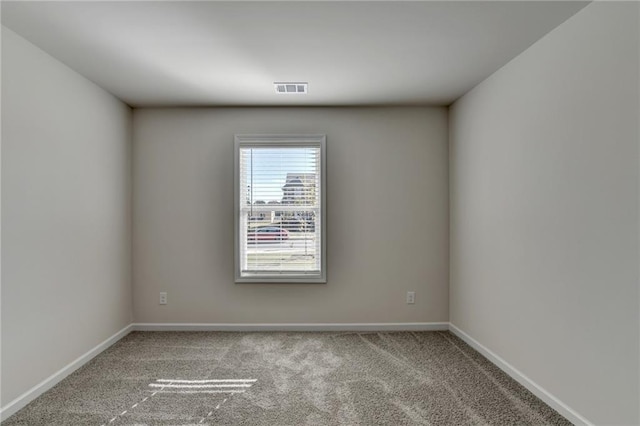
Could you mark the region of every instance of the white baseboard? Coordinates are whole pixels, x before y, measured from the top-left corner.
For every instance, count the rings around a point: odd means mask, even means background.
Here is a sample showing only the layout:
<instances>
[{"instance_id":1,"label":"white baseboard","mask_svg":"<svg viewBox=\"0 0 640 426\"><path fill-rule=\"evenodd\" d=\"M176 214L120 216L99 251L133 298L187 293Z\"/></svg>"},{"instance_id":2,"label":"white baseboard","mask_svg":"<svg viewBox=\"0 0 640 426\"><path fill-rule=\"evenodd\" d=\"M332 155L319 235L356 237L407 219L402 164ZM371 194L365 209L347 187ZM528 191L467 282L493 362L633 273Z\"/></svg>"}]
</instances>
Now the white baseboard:
<instances>
[{"instance_id":1,"label":"white baseboard","mask_svg":"<svg viewBox=\"0 0 640 426\"><path fill-rule=\"evenodd\" d=\"M574 410L565 404L552 394L537 384L502 358L487 348L460 329L451 323L449 330L460 338L511 377L526 388L536 396L563 416L574 424L578 425L593 426L593 424Z\"/></svg>"},{"instance_id":2,"label":"white baseboard","mask_svg":"<svg viewBox=\"0 0 640 426\"><path fill-rule=\"evenodd\" d=\"M345 331L444 331L449 329L449 322L434 322L432 323L284 323L262 324L230 324L224 323L210 324L188 323L133 323L133 329L137 331L228 331L232 332L251 331L299 331L297 332Z\"/></svg>"},{"instance_id":3,"label":"white baseboard","mask_svg":"<svg viewBox=\"0 0 640 426\"><path fill-rule=\"evenodd\" d=\"M73 361L46 379L16 398L0 409L0 421L4 421L43 393L50 389L69 375L89 361L132 331L132 325L128 325L78 358Z\"/></svg>"}]
</instances>

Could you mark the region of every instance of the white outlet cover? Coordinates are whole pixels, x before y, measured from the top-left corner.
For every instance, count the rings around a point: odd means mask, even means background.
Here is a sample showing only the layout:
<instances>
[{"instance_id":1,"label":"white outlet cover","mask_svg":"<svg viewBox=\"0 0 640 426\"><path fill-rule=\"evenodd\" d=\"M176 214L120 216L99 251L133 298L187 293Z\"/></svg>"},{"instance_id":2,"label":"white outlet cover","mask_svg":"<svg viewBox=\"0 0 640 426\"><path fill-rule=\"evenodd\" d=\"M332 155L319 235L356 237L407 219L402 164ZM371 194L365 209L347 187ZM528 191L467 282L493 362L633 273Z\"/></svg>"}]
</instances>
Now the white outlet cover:
<instances>
[{"instance_id":1,"label":"white outlet cover","mask_svg":"<svg viewBox=\"0 0 640 426\"><path fill-rule=\"evenodd\" d=\"M407 292L406 303L409 304L414 304L415 302L415 292Z\"/></svg>"}]
</instances>

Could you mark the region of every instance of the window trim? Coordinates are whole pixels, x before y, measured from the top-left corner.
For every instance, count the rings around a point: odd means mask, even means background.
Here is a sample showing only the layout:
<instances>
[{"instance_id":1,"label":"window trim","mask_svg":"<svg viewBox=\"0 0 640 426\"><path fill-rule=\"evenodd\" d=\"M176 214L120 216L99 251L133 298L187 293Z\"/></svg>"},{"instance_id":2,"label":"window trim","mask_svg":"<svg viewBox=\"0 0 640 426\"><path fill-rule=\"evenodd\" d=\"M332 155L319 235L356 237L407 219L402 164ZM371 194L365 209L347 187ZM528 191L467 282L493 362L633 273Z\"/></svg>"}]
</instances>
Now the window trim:
<instances>
[{"instance_id":1,"label":"window trim","mask_svg":"<svg viewBox=\"0 0 640 426\"><path fill-rule=\"evenodd\" d=\"M235 134L234 139L234 253L235 283L327 283L326 274L327 265L326 250L327 245L326 234L326 152L326 134L293 134L289 135L257 134ZM260 145L277 147L306 146L320 147L320 187L320 223L321 253L320 274L311 275L307 274L289 274L281 276L265 276L245 277L241 276L240 258L241 254L240 228L240 148L246 146L260 146Z\"/></svg>"}]
</instances>

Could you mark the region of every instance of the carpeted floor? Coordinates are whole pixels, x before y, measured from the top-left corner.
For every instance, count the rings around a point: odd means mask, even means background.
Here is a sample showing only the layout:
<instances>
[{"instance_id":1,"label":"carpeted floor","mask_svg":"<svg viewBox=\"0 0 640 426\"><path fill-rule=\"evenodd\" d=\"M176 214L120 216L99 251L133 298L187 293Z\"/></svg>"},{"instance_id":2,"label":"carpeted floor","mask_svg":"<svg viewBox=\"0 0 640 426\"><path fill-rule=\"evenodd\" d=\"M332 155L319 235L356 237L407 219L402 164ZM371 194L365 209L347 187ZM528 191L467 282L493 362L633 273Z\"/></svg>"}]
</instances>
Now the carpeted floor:
<instances>
[{"instance_id":1,"label":"carpeted floor","mask_svg":"<svg viewBox=\"0 0 640 426\"><path fill-rule=\"evenodd\" d=\"M567 425L571 424L455 336L447 332L347 333L234 333L212 332L133 332L3 423L2 426L29 425L270 425Z\"/></svg>"}]
</instances>

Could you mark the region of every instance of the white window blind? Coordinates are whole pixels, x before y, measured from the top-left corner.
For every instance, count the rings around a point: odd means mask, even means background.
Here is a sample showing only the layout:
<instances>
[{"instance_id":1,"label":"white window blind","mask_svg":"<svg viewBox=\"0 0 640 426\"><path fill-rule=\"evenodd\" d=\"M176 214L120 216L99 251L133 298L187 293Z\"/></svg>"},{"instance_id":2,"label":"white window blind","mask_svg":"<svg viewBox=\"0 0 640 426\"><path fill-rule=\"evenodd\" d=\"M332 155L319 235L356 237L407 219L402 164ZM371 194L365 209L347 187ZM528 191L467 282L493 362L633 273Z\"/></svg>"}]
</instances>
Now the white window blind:
<instances>
[{"instance_id":1,"label":"white window blind","mask_svg":"<svg viewBox=\"0 0 640 426\"><path fill-rule=\"evenodd\" d=\"M324 174L323 170L324 136L250 137L236 136L236 232L237 236L236 259L236 282L325 282L324 259Z\"/></svg>"}]
</instances>

